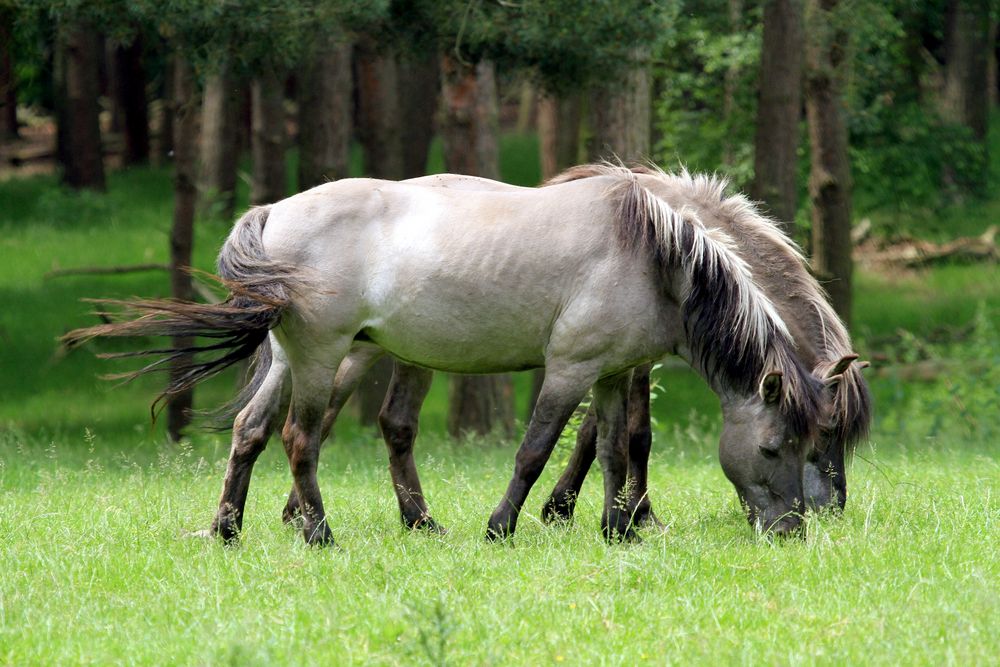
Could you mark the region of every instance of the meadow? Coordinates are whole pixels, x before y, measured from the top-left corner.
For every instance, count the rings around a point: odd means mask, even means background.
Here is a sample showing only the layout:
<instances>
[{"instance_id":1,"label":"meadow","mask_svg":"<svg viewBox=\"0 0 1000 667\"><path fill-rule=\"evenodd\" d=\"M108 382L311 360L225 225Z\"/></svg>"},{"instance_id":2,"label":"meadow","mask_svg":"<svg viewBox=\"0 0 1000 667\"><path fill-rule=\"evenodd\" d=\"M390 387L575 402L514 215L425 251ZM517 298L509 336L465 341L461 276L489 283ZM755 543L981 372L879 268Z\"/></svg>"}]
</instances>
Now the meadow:
<instances>
[{"instance_id":1,"label":"meadow","mask_svg":"<svg viewBox=\"0 0 1000 667\"><path fill-rule=\"evenodd\" d=\"M644 531L642 545L608 547L599 536L600 484L588 481L573 525L543 526L537 512L569 452L562 442L531 497L512 544L487 544L484 526L509 477L517 441L493 437L452 440L443 435L447 388L439 378L423 413L416 457L435 518L451 530L444 537L401 530L380 438L347 415L323 455L320 478L338 549L310 549L279 518L290 480L283 450L274 441L258 463L250 493L243 543L235 549L185 536L211 522L229 448L225 434L195 433L181 445L167 444L160 424L151 427L147 405L157 392L156 378L117 388L96 378L114 367L90 354L117 348L108 342L69 354L55 342L60 333L94 321L80 297L166 294L166 273L45 277L48 272L69 267L165 262L172 201L167 171L150 167L112 174L107 195L68 195L48 175L0 183L0 369L0 664L553 664L776 663L987 664L1000 655L1000 332L1000 274L995 265L946 265L916 273L859 273L854 331L860 353L879 358L870 375L877 413L870 443L861 446L849 469L849 504L842 516L811 516L803 539L773 541L752 533L717 462L718 410L714 397L692 374L669 363L659 374L650 485L655 510L668 528ZM197 264L207 269L229 223L206 218L198 226ZM197 394L202 407L226 400L236 381L224 375ZM990 205L977 202L933 218L964 220L963 234ZM933 362L930 377L909 372L923 362Z\"/></svg>"}]
</instances>

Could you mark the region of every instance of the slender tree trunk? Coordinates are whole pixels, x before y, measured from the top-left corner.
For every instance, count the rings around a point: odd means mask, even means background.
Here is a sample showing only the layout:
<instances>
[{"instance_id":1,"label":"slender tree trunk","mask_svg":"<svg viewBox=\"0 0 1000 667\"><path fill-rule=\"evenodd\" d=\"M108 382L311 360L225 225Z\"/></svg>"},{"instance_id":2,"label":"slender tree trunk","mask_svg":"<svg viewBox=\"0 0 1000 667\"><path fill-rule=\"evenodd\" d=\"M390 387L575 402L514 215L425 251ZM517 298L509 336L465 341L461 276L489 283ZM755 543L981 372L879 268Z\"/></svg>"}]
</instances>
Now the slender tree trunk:
<instances>
[{"instance_id":1,"label":"slender tree trunk","mask_svg":"<svg viewBox=\"0 0 1000 667\"><path fill-rule=\"evenodd\" d=\"M807 0L807 42L806 104L811 150L811 170L809 186L812 209L812 224L813 270L829 292L833 307L846 324L850 326L852 297L851 180L846 129L841 108L840 90L847 35L832 19L833 12L837 10L838 0Z\"/></svg>"},{"instance_id":2,"label":"slender tree trunk","mask_svg":"<svg viewBox=\"0 0 1000 667\"><path fill-rule=\"evenodd\" d=\"M284 103L284 78L272 67L265 67L254 79L251 85L252 109L252 146L253 166L251 194L251 203L257 205L272 203L283 199L286 195L287 184L285 158L286 133Z\"/></svg>"},{"instance_id":3,"label":"slender tree trunk","mask_svg":"<svg viewBox=\"0 0 1000 667\"><path fill-rule=\"evenodd\" d=\"M799 120L801 115L803 30L802 0L770 0L764 3L764 18L755 142L754 179L751 191L752 197L767 204L773 216L790 234L797 209L796 158L799 139Z\"/></svg>"},{"instance_id":4,"label":"slender tree trunk","mask_svg":"<svg viewBox=\"0 0 1000 667\"><path fill-rule=\"evenodd\" d=\"M515 128L516 134L526 134L531 128L532 119L535 115L536 103L536 91L535 87L530 80L526 80L521 83L519 98L517 119Z\"/></svg>"},{"instance_id":5,"label":"slender tree trunk","mask_svg":"<svg viewBox=\"0 0 1000 667\"><path fill-rule=\"evenodd\" d=\"M399 78L401 114L405 127L405 138L402 142L403 178L411 178L426 174L429 149L434 133L434 118L437 110L438 92L440 81L438 59L432 55L399 62L400 74Z\"/></svg>"},{"instance_id":6,"label":"slender tree trunk","mask_svg":"<svg viewBox=\"0 0 1000 667\"><path fill-rule=\"evenodd\" d=\"M86 24L68 24L60 29L62 46L65 51L63 88L64 108L60 121L64 125L61 136L66 144L59 150L63 161L63 182L76 189L86 188L98 190L105 190L105 177L99 121L98 59L100 54L100 44L96 33L92 27Z\"/></svg>"},{"instance_id":7,"label":"slender tree trunk","mask_svg":"<svg viewBox=\"0 0 1000 667\"><path fill-rule=\"evenodd\" d=\"M988 179L986 134L988 130L989 115L988 54L990 50L990 26L988 3L981 0L948 0L946 12L945 39L945 79L942 100L942 115L946 120L969 128L982 151L982 167L973 171L979 176L974 186L980 188L985 187ZM955 182L955 173L946 168L945 181Z\"/></svg>"},{"instance_id":8,"label":"slender tree trunk","mask_svg":"<svg viewBox=\"0 0 1000 667\"><path fill-rule=\"evenodd\" d=\"M195 183L197 132L197 109L196 88L190 64L179 54L174 57L173 107L176 115L174 125L174 213L170 240L171 256L171 292L174 299L193 300L191 277L185 270L192 262L194 220L196 203L196 188ZM167 406L167 426L169 438L178 441L190 420L190 412L193 405L193 390L188 390L170 397ZM176 377L190 360L182 358L171 367L171 378ZM193 344L193 338L179 337L173 340L174 347L187 347Z\"/></svg>"},{"instance_id":9,"label":"slender tree trunk","mask_svg":"<svg viewBox=\"0 0 1000 667\"><path fill-rule=\"evenodd\" d=\"M356 52L357 71L359 136L364 155L365 173L370 177L397 180L403 177L403 153L400 108L400 91L397 62L394 54L378 51L373 41L367 40L359 43Z\"/></svg>"},{"instance_id":10,"label":"slender tree trunk","mask_svg":"<svg viewBox=\"0 0 1000 667\"><path fill-rule=\"evenodd\" d=\"M157 164L165 164L170 162L173 151L174 119L174 100L173 95L175 58L170 57L166 62L163 75L164 79L160 96L160 120L158 129L155 158Z\"/></svg>"},{"instance_id":11,"label":"slender tree trunk","mask_svg":"<svg viewBox=\"0 0 1000 667\"><path fill-rule=\"evenodd\" d=\"M575 165L579 162L580 140L581 106L579 96L575 94L559 95L549 93L541 97L538 102L538 114L537 118L540 149L541 174L544 182L567 168Z\"/></svg>"},{"instance_id":12,"label":"slender tree trunk","mask_svg":"<svg viewBox=\"0 0 1000 667\"><path fill-rule=\"evenodd\" d=\"M352 117L352 45L347 42L338 42L329 37L299 72L298 100L299 114L299 157L298 188L302 191L325 182L348 177Z\"/></svg>"},{"instance_id":13,"label":"slender tree trunk","mask_svg":"<svg viewBox=\"0 0 1000 667\"><path fill-rule=\"evenodd\" d=\"M445 167L448 172L481 176L496 179L499 175L497 100L496 79L492 63L482 62L474 66L461 63L449 56L444 56L441 61L442 83L442 110L441 131L444 147ZM500 428L509 437L513 432L514 406L513 382L510 375L452 376L448 420L448 431L454 438L465 432L484 434Z\"/></svg>"},{"instance_id":14,"label":"slender tree trunk","mask_svg":"<svg viewBox=\"0 0 1000 667\"><path fill-rule=\"evenodd\" d=\"M225 220L231 220L235 213L235 196L239 155L239 140L238 131L240 94L238 81L227 65L222 65L217 72L210 74L205 81L202 105L200 172L201 207L205 210L211 210Z\"/></svg>"},{"instance_id":15,"label":"slender tree trunk","mask_svg":"<svg viewBox=\"0 0 1000 667\"><path fill-rule=\"evenodd\" d=\"M633 66L627 70L621 80L600 87L593 93L590 114L592 137L587 150L591 160L617 158L627 162L645 159L650 154L651 122L651 79L648 62L649 54L645 49L636 49L633 53Z\"/></svg>"},{"instance_id":16,"label":"slender tree trunk","mask_svg":"<svg viewBox=\"0 0 1000 667\"><path fill-rule=\"evenodd\" d=\"M6 9L0 9L0 142L18 139L18 130L16 110L17 100L13 68L12 40L13 34L13 11Z\"/></svg>"},{"instance_id":17,"label":"slender tree trunk","mask_svg":"<svg viewBox=\"0 0 1000 667\"><path fill-rule=\"evenodd\" d=\"M123 164L128 165L144 164L149 160L150 147L149 134L149 117L146 93L147 79L143 62L143 45L141 37L137 37L130 45L115 48L114 57L115 86L123 123L124 143Z\"/></svg>"},{"instance_id":18,"label":"slender tree trunk","mask_svg":"<svg viewBox=\"0 0 1000 667\"><path fill-rule=\"evenodd\" d=\"M734 60L727 68L724 77L723 104L723 114L725 127L730 128L734 125L733 117L735 112L737 91L739 82L740 69ZM743 0L728 0L729 33L734 35L739 33L742 29ZM731 134L727 134L723 147L722 164L728 167L734 166L736 162L736 145Z\"/></svg>"}]
</instances>

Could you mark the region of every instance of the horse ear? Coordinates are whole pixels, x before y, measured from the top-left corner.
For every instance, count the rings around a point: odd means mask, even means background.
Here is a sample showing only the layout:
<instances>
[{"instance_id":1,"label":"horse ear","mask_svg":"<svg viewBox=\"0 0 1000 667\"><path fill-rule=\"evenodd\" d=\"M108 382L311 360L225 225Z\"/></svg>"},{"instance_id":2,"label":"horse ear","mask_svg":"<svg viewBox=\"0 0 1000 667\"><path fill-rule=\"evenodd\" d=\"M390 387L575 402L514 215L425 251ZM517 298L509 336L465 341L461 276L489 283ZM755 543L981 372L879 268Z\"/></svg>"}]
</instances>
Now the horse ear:
<instances>
[{"instance_id":1,"label":"horse ear","mask_svg":"<svg viewBox=\"0 0 1000 667\"><path fill-rule=\"evenodd\" d=\"M858 359L860 355L852 353L844 356L831 368L827 375L827 379L832 379L836 376L842 375L854 361Z\"/></svg>"},{"instance_id":2,"label":"horse ear","mask_svg":"<svg viewBox=\"0 0 1000 667\"><path fill-rule=\"evenodd\" d=\"M759 392L761 397L766 404L775 404L780 401L782 390L782 373L779 371L773 371L766 374L763 378L760 385Z\"/></svg>"}]
</instances>

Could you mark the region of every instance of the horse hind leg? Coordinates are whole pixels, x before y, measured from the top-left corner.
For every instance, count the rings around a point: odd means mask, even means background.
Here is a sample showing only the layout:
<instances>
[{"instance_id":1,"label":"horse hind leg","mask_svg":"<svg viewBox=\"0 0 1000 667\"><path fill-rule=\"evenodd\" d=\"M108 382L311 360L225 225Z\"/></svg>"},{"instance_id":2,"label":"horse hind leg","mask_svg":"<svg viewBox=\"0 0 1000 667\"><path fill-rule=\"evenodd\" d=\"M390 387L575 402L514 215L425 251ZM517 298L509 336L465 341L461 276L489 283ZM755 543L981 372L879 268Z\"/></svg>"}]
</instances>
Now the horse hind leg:
<instances>
[{"instance_id":1,"label":"horse hind leg","mask_svg":"<svg viewBox=\"0 0 1000 667\"><path fill-rule=\"evenodd\" d=\"M333 544L332 532L329 527L317 478L317 471L324 416L333 389L335 372L330 370L330 361L337 369L350 347L350 339L329 340L324 346L316 344L314 336L312 345L308 351L299 348L287 349L292 372L292 399L282 436L301 509L303 535L307 544L321 546Z\"/></svg>"},{"instance_id":2,"label":"horse hind leg","mask_svg":"<svg viewBox=\"0 0 1000 667\"><path fill-rule=\"evenodd\" d=\"M365 374L384 353L382 349L372 345L363 345L352 349L346 358L342 361L335 377L333 389L324 415L321 438L325 443L339 414L360 383ZM296 525L301 516L301 509L299 499L293 484L282 512L282 521L286 524Z\"/></svg>"},{"instance_id":3,"label":"horse hind leg","mask_svg":"<svg viewBox=\"0 0 1000 667\"><path fill-rule=\"evenodd\" d=\"M401 521L406 528L427 530L440 533L447 532L430 515L421 486L413 457L413 445L417 434L419 411L430 388L433 375L431 371L397 361L394 365L392 378L379 417L379 423L388 450L390 474L399 505Z\"/></svg>"},{"instance_id":4,"label":"horse hind leg","mask_svg":"<svg viewBox=\"0 0 1000 667\"><path fill-rule=\"evenodd\" d=\"M259 455L263 452L281 414L284 400L287 395L287 365L276 355L263 383L246 407L237 416L233 424L232 445L217 512L208 535L219 535L227 543L236 543L242 530L245 506L253 467Z\"/></svg>"}]
</instances>

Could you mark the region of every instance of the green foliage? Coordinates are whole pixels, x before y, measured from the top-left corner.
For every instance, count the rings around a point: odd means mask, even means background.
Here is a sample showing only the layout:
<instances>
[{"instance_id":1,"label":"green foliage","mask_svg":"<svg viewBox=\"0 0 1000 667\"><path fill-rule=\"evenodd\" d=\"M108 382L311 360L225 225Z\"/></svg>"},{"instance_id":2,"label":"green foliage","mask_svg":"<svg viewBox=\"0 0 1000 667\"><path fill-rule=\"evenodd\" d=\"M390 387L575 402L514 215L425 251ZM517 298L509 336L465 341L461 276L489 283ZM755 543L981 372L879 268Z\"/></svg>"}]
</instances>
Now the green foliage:
<instances>
[{"instance_id":1,"label":"green foliage","mask_svg":"<svg viewBox=\"0 0 1000 667\"><path fill-rule=\"evenodd\" d=\"M955 442L993 444L1000 441L1000 421L996 417L997 398L1000 394L1000 333L996 324L1000 312L983 304L978 308L968 339L959 343L933 344L902 330L899 356L908 364L927 363L939 373L935 379L917 387L911 379L908 383L890 372L888 380L892 389L888 412L882 422L884 430L901 443L920 443L920 447L943 442Z\"/></svg>"},{"instance_id":2,"label":"green foliage","mask_svg":"<svg viewBox=\"0 0 1000 667\"><path fill-rule=\"evenodd\" d=\"M687 4L687 10L679 14L656 64L655 75L661 82L654 106L654 121L657 139L653 154L660 164L670 166L681 164L694 171L722 171L740 188L748 187L753 175L753 136L757 72L760 50L760 13L758 8L749 8L733 26L727 14L728 3L721 0L702 0ZM724 111L727 84L731 87L732 104L727 118Z\"/></svg>"},{"instance_id":3,"label":"green foliage","mask_svg":"<svg viewBox=\"0 0 1000 667\"><path fill-rule=\"evenodd\" d=\"M670 17L677 11L677 0L525 0L518 2L495 0L410 0L393 4L398 28L435 36L432 40L438 51L454 54L462 60L475 61L486 58L495 62L501 71L527 68L536 73L545 87L556 91L569 90L595 80L609 81L634 59L636 47L654 47L667 35Z\"/></svg>"}]
</instances>

